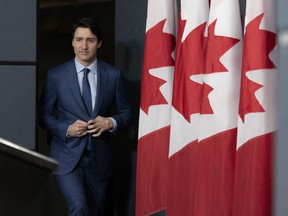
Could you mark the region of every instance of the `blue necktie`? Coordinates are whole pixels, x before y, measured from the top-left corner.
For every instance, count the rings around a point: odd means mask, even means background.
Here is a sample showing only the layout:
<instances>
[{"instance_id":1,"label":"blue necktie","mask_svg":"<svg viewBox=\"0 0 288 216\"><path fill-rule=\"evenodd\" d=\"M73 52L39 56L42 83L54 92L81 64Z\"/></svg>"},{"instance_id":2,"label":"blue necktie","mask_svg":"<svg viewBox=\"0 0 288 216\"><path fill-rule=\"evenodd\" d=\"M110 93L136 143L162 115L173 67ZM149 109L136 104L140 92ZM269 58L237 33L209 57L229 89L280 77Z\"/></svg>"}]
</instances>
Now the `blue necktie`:
<instances>
[{"instance_id":1,"label":"blue necktie","mask_svg":"<svg viewBox=\"0 0 288 216\"><path fill-rule=\"evenodd\" d=\"M85 103L86 109L90 116L92 113L92 98L91 93L90 86L88 78L88 74L90 71L90 69L86 68L82 69L84 70L84 74L82 82L82 95L84 103Z\"/></svg>"},{"instance_id":2,"label":"blue necktie","mask_svg":"<svg viewBox=\"0 0 288 216\"><path fill-rule=\"evenodd\" d=\"M82 82L82 97L85 104L86 109L90 116L91 116L92 112L92 99L90 86L88 78L88 74L90 71L90 69L86 68L84 68L84 74ZM91 151L92 145L92 139L91 135L88 134L88 138L86 146L86 149L89 151Z\"/></svg>"}]
</instances>

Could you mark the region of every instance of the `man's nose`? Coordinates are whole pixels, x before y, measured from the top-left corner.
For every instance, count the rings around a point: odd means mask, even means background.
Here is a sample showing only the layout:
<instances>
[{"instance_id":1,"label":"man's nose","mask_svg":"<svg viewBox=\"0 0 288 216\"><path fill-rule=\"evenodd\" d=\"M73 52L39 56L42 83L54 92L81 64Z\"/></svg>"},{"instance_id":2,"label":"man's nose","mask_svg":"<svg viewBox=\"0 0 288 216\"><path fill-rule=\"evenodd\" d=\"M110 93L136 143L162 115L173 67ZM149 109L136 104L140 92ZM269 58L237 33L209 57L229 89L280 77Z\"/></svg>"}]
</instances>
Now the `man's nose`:
<instances>
[{"instance_id":1,"label":"man's nose","mask_svg":"<svg viewBox=\"0 0 288 216\"><path fill-rule=\"evenodd\" d=\"M83 49L85 49L89 46L87 46L87 42L85 41L83 41L82 46Z\"/></svg>"}]
</instances>

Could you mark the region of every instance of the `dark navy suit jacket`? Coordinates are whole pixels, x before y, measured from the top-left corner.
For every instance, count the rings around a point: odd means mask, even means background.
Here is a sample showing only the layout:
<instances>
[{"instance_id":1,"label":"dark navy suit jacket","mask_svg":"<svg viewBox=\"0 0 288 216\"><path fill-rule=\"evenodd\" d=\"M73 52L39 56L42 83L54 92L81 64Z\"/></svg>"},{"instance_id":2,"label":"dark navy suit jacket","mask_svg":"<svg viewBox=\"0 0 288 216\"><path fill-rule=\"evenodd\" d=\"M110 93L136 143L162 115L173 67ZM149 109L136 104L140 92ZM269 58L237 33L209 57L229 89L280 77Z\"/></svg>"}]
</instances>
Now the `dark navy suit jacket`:
<instances>
[{"instance_id":1,"label":"dark navy suit jacket","mask_svg":"<svg viewBox=\"0 0 288 216\"><path fill-rule=\"evenodd\" d=\"M45 85L40 100L40 123L42 127L48 130L51 136L50 156L58 161L59 167L55 174L62 175L68 174L76 165L84 151L88 135L80 138L75 137L67 138L66 135L68 126L79 119L85 121L92 119L99 115L106 117L113 117L117 123L117 130L128 125L132 118L132 114L125 87L123 78L121 75L120 70L102 61L97 60L97 95L95 107L92 116L88 114L81 96L74 59L55 68L51 69L48 73ZM92 138L93 143L92 148L92 162L98 176L100 180L108 177L113 173L113 166L112 145L110 139L111 132L106 132L97 138ZM111 110L115 111L111 116Z\"/></svg>"}]
</instances>

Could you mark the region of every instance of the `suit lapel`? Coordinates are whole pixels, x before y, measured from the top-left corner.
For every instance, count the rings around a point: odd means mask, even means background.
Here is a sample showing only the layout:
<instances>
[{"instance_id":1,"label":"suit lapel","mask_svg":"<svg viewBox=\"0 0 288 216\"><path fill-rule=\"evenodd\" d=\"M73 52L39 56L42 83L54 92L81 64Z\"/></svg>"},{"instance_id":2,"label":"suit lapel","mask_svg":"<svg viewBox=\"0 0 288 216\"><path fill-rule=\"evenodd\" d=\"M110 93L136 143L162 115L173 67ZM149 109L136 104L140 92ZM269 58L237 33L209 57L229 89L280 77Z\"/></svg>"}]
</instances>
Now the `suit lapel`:
<instances>
[{"instance_id":1,"label":"suit lapel","mask_svg":"<svg viewBox=\"0 0 288 216\"><path fill-rule=\"evenodd\" d=\"M75 60L71 60L68 64L66 70L67 70L66 77L66 78L69 83L70 88L74 96L76 101L81 108L82 112L85 113L88 111L86 109L84 103L82 99L81 93L78 81L77 73L76 68L74 61ZM76 86L78 87L75 87Z\"/></svg>"},{"instance_id":2,"label":"suit lapel","mask_svg":"<svg viewBox=\"0 0 288 216\"><path fill-rule=\"evenodd\" d=\"M106 66L99 60L97 60L97 94L96 98L95 107L93 113L96 116L99 111L101 103L102 103L104 94L105 93L108 77L110 75L108 75Z\"/></svg>"}]
</instances>

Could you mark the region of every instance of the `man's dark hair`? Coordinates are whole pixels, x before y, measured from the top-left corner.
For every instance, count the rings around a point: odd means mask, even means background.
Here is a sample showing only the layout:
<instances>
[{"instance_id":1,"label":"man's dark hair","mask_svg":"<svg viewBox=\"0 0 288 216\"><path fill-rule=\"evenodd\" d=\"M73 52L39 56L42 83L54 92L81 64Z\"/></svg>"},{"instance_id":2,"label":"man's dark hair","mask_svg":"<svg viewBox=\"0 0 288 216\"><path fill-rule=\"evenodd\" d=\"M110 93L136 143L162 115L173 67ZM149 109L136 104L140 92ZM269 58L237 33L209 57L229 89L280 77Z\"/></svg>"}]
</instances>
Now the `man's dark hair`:
<instances>
[{"instance_id":1,"label":"man's dark hair","mask_svg":"<svg viewBox=\"0 0 288 216\"><path fill-rule=\"evenodd\" d=\"M97 38L99 42L102 41L102 30L99 24L93 19L95 18L85 17L76 21L73 26L72 38L74 38L74 36L75 32L78 27L89 28L91 31Z\"/></svg>"}]
</instances>

